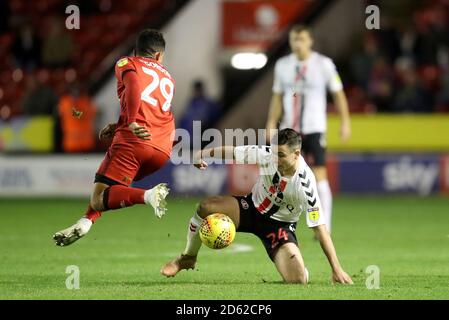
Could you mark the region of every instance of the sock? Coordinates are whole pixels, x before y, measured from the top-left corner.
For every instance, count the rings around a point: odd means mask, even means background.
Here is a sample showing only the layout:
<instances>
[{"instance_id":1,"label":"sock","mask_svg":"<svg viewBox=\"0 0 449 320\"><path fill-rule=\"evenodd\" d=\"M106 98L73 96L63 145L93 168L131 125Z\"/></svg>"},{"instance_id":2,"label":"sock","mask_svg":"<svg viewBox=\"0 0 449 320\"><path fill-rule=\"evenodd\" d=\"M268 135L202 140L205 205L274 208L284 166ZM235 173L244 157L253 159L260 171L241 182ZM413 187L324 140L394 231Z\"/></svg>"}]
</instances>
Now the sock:
<instances>
[{"instance_id":1,"label":"sock","mask_svg":"<svg viewBox=\"0 0 449 320\"><path fill-rule=\"evenodd\" d=\"M81 231L82 235L86 234L90 229L93 223L91 220L85 217L81 217L77 222L77 224L80 228L81 226Z\"/></svg>"},{"instance_id":2,"label":"sock","mask_svg":"<svg viewBox=\"0 0 449 320\"><path fill-rule=\"evenodd\" d=\"M114 185L104 190L103 195L103 199L104 207L110 210L123 208L132 206L136 204L144 204L144 194L146 190L142 189L128 187L120 185Z\"/></svg>"},{"instance_id":3,"label":"sock","mask_svg":"<svg viewBox=\"0 0 449 320\"><path fill-rule=\"evenodd\" d=\"M330 187L328 180L322 180L318 182L317 181L317 186L318 192L324 212L326 220L326 225L329 232L330 233L331 232L332 220L332 195Z\"/></svg>"},{"instance_id":4,"label":"sock","mask_svg":"<svg viewBox=\"0 0 449 320\"><path fill-rule=\"evenodd\" d=\"M201 224L203 220L196 212L191 219L189 223L188 231L187 236L187 244L183 254L191 256L197 256L198 253L202 243L200 238L199 235L199 231Z\"/></svg>"},{"instance_id":5,"label":"sock","mask_svg":"<svg viewBox=\"0 0 449 320\"><path fill-rule=\"evenodd\" d=\"M90 205L88 205L88 207L84 216L84 218L86 218L90 220L93 224L98 218L100 218L102 214L100 211L96 211L92 209Z\"/></svg>"}]
</instances>

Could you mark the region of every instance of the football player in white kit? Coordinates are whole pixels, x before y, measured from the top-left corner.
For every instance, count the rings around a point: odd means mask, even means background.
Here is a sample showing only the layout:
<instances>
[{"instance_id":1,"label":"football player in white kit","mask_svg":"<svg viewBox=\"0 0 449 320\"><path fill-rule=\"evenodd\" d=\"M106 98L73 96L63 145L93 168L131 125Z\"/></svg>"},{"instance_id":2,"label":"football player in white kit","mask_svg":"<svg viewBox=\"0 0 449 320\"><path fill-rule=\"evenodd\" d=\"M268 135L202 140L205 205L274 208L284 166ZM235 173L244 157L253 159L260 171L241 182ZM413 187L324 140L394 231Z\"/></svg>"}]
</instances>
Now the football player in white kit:
<instances>
[{"instance_id":1,"label":"football player in white kit","mask_svg":"<svg viewBox=\"0 0 449 320\"><path fill-rule=\"evenodd\" d=\"M259 177L250 194L245 196L215 196L202 200L189 223L186 248L180 256L169 262L161 269L161 273L168 277L174 276L183 269L191 269L195 267L198 253L202 243L199 236L199 229L204 218L211 214L219 212L228 215L233 221L236 227L236 231L254 234L260 238L268 254L285 282L292 283L308 283L308 274L298 244L295 231L297 222L301 214L305 214L308 227L313 229L329 262L332 269L332 280L339 283L352 284L351 278L341 267L330 235L326 228L324 217L314 175L301 155L301 138L298 132L291 129L284 129L274 136L270 147L264 146L217 147L200 151L196 167L203 170L207 168L207 164L203 159L208 155L213 158L226 159L232 159L238 164L249 163L259 165Z\"/></svg>"},{"instance_id":2,"label":"football player in white kit","mask_svg":"<svg viewBox=\"0 0 449 320\"><path fill-rule=\"evenodd\" d=\"M326 217L326 222L329 232L331 231L332 209L332 195L327 176L325 150L326 152L326 133L327 123L326 119L327 95L327 89L332 94L334 102L341 116L341 123L340 136L343 141L348 140L351 133L348 106L342 83L333 61L329 58L312 50L313 41L310 30L306 26L297 25L292 28L289 35L289 40L292 53L278 60L275 66L273 92L266 128L271 138L273 129L291 128L301 133L303 143L302 150L306 160L311 166L317 180L317 187Z\"/></svg>"}]
</instances>

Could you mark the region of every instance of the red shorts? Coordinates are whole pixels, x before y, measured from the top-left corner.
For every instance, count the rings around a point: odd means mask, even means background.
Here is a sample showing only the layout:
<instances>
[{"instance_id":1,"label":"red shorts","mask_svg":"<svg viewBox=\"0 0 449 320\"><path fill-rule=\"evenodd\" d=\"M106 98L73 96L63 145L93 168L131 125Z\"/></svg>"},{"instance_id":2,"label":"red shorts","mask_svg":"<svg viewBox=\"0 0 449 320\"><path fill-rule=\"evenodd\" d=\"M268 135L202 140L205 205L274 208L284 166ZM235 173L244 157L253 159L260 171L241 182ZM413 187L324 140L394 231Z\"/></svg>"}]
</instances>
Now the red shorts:
<instances>
[{"instance_id":1,"label":"red shorts","mask_svg":"<svg viewBox=\"0 0 449 320\"><path fill-rule=\"evenodd\" d=\"M113 180L121 184L129 186L134 180L138 181L160 169L166 162L170 158L165 153L148 145L119 143L110 146L97 172L97 174Z\"/></svg>"}]
</instances>

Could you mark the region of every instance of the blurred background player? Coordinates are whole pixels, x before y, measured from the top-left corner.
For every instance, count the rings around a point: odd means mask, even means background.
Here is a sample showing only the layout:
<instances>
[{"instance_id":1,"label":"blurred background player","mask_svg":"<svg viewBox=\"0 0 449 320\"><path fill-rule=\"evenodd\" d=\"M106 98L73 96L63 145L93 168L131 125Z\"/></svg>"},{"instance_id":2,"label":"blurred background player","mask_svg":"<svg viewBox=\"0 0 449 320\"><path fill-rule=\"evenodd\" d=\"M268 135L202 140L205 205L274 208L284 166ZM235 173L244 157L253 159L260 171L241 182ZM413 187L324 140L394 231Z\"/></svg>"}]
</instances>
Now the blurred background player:
<instances>
[{"instance_id":1,"label":"blurred background player","mask_svg":"<svg viewBox=\"0 0 449 320\"><path fill-rule=\"evenodd\" d=\"M301 133L303 144L302 150L306 160L312 167L317 180L317 186L326 217L326 222L329 232L331 231L332 209L332 195L327 176L326 163L326 128L327 88L331 93L341 117L341 123L340 136L343 141L349 140L351 133L348 106L342 83L333 61L329 58L312 50L313 40L310 29L306 26L296 25L291 30L289 34L289 42L292 53L278 60L275 66L273 92L266 128L271 136L274 129L291 128Z\"/></svg>"},{"instance_id":2,"label":"blurred background player","mask_svg":"<svg viewBox=\"0 0 449 320\"><path fill-rule=\"evenodd\" d=\"M118 123L106 126L100 133L100 139L114 138L95 176L95 182L89 205L84 217L72 226L55 234L54 239L57 245L64 246L71 244L86 234L90 229L93 222L100 217L103 211L127 207L137 204L149 204L154 208L156 216L160 218L165 212L165 198L169 192L166 184L160 184L149 190L128 187L135 180L139 180L151 174L161 168L169 158L171 153L173 136L175 128L173 116L170 109L174 91L174 80L168 72L161 64L163 60L165 48L165 41L162 34L156 30L146 29L138 35L135 51L135 57L124 57L116 63L115 72L117 79L117 90L120 101L121 109Z\"/></svg>"},{"instance_id":3,"label":"blurred background player","mask_svg":"<svg viewBox=\"0 0 449 320\"><path fill-rule=\"evenodd\" d=\"M176 259L168 263L162 268L161 273L168 277L174 276L183 269L194 268L201 243L199 231L202 222L208 215L218 212L228 215L234 222L237 232L245 232L254 234L260 238L270 258L286 283L308 283L308 273L299 249L295 231L297 222L302 213L306 214L307 225L314 230L316 236L332 268L332 281L344 284L352 284L352 280L341 267L330 235L325 226L326 221L323 214L319 197L316 190L316 183L313 173L306 163L301 155L301 136L292 129L283 129L272 140L272 147L244 146L237 147L229 146L206 149L199 152L197 168L205 170L208 164L202 159L209 155L214 158L223 159L232 159L241 164L259 164L260 175L250 194L243 196L221 196L209 197L201 202L194 216L190 220L185 251Z\"/></svg>"},{"instance_id":4,"label":"blurred background player","mask_svg":"<svg viewBox=\"0 0 449 320\"><path fill-rule=\"evenodd\" d=\"M178 127L187 130L191 137L194 137L193 131L194 121L201 121L201 134L215 123L221 117L221 106L212 98L208 96L203 80L195 80L192 85L192 93L183 115L180 119ZM191 140L191 149L193 146Z\"/></svg>"}]
</instances>

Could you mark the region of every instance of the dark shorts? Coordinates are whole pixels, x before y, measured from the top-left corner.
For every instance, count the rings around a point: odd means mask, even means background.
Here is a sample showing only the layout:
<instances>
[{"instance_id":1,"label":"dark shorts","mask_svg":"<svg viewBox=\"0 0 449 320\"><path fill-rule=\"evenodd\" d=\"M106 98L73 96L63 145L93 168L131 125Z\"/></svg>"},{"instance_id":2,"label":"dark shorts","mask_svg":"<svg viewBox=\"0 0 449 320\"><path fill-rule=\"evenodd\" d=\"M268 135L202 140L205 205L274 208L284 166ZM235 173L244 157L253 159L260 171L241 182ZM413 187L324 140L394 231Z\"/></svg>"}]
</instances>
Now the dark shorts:
<instances>
[{"instance_id":1,"label":"dark shorts","mask_svg":"<svg viewBox=\"0 0 449 320\"><path fill-rule=\"evenodd\" d=\"M326 139L325 133L312 133L314 134L301 135L302 139L302 152L307 163L311 166L326 166L326 142L325 137Z\"/></svg>"},{"instance_id":2,"label":"dark shorts","mask_svg":"<svg viewBox=\"0 0 449 320\"><path fill-rule=\"evenodd\" d=\"M284 243L293 243L298 244L295 232L297 223L283 222L272 219L260 213L256 208L252 200L252 195L250 194L245 196L235 196L239 204L240 212L240 221L239 226L236 231L239 232L251 233L257 236L262 242L271 260L274 261L274 258L277 251Z\"/></svg>"}]
</instances>

